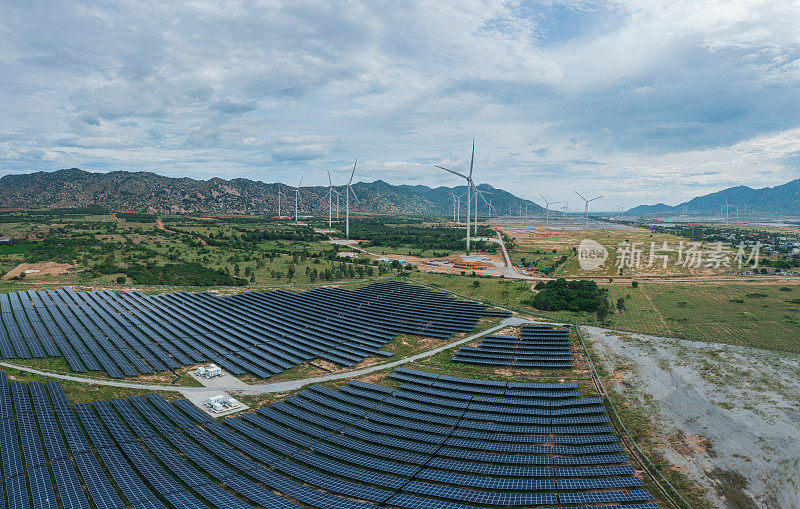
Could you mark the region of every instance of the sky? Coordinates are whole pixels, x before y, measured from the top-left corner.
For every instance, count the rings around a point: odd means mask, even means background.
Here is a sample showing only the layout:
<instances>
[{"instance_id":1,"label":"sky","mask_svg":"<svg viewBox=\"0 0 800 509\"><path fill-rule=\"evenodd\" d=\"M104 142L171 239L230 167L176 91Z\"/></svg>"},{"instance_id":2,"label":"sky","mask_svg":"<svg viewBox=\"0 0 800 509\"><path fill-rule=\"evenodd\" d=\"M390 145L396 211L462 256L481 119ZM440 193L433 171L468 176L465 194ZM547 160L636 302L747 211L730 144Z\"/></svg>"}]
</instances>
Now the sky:
<instances>
[{"instance_id":1,"label":"sky","mask_svg":"<svg viewBox=\"0 0 800 509\"><path fill-rule=\"evenodd\" d=\"M707 1L692 0L595 2L458 0L404 1L278 1L188 0L183 2L44 0L37 2L0 2L0 175L75 167L91 171L146 170L170 176L247 178L269 182L327 184L327 168L341 184L358 157L357 180L437 186L461 184L459 178L434 168L434 163L465 171L475 138L475 179L542 203L540 193L578 208L576 190L585 195L606 195L596 206L602 211L660 202L676 204L692 197L735 185L772 186L800 177L800 4L797 0Z\"/></svg>"}]
</instances>

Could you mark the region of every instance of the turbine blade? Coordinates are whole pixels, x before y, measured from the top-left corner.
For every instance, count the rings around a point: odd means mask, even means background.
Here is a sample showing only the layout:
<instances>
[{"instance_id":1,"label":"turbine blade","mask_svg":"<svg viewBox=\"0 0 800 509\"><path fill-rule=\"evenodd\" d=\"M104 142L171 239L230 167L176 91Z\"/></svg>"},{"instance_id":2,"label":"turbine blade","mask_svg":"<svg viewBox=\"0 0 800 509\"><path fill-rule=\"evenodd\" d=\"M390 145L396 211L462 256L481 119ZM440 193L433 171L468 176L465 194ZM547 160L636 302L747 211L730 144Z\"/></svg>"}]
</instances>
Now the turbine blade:
<instances>
[{"instance_id":1,"label":"turbine blade","mask_svg":"<svg viewBox=\"0 0 800 509\"><path fill-rule=\"evenodd\" d=\"M349 191L351 192L353 197L356 201L356 203L360 205L360 203L357 196L353 190L352 187L348 186Z\"/></svg>"},{"instance_id":2,"label":"turbine blade","mask_svg":"<svg viewBox=\"0 0 800 509\"><path fill-rule=\"evenodd\" d=\"M329 179L329 187L332 188L332 181L329 169L328 168L327 172Z\"/></svg>"},{"instance_id":3,"label":"turbine blade","mask_svg":"<svg viewBox=\"0 0 800 509\"><path fill-rule=\"evenodd\" d=\"M348 185L351 184L354 176L354 173L356 169L357 162L357 158L356 157L354 164L353 170L352 170L350 179Z\"/></svg>"},{"instance_id":4,"label":"turbine blade","mask_svg":"<svg viewBox=\"0 0 800 509\"><path fill-rule=\"evenodd\" d=\"M577 191L573 190L575 193L585 201L587 201L585 197L584 197L579 193Z\"/></svg>"},{"instance_id":5,"label":"turbine blade","mask_svg":"<svg viewBox=\"0 0 800 509\"><path fill-rule=\"evenodd\" d=\"M463 174L438 165L433 165L438 168L446 171L459 176L466 179L468 179L470 178Z\"/></svg>"},{"instance_id":6,"label":"turbine blade","mask_svg":"<svg viewBox=\"0 0 800 509\"><path fill-rule=\"evenodd\" d=\"M469 175L470 179L472 177L474 162L474 152L475 148L474 143L474 138L473 140L472 149L472 153L471 158Z\"/></svg>"}]
</instances>

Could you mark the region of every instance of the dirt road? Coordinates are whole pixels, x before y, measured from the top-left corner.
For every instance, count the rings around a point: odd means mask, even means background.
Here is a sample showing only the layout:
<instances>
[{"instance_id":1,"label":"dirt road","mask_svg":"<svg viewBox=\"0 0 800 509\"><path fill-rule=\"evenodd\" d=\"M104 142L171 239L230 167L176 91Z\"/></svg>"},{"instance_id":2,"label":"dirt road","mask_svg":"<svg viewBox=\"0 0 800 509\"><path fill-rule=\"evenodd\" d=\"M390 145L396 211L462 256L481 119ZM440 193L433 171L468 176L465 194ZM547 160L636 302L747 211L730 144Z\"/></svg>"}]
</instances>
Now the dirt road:
<instances>
[{"instance_id":1,"label":"dirt road","mask_svg":"<svg viewBox=\"0 0 800 509\"><path fill-rule=\"evenodd\" d=\"M157 217L156 222L157 228L160 230L169 232L174 233L178 233L184 235L193 236L182 232L176 232L165 227L161 219ZM207 242L198 236L194 236L203 246L208 246Z\"/></svg>"}]
</instances>

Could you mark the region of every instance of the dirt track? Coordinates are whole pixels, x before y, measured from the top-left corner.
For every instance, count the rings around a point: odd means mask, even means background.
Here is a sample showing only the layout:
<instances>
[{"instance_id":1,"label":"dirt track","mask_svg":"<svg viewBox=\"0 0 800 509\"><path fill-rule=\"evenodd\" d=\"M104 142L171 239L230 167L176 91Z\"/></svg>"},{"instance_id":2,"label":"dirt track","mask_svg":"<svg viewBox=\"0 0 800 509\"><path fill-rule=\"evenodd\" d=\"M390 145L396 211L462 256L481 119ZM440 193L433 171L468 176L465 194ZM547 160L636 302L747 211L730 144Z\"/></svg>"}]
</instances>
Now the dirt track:
<instances>
[{"instance_id":1,"label":"dirt track","mask_svg":"<svg viewBox=\"0 0 800 509\"><path fill-rule=\"evenodd\" d=\"M661 449L668 460L708 490L708 499L716 507L800 508L800 360L800 356L741 347L615 332L593 327L582 327L614 381L615 389L620 392L639 410L648 415L660 432Z\"/></svg>"}]
</instances>

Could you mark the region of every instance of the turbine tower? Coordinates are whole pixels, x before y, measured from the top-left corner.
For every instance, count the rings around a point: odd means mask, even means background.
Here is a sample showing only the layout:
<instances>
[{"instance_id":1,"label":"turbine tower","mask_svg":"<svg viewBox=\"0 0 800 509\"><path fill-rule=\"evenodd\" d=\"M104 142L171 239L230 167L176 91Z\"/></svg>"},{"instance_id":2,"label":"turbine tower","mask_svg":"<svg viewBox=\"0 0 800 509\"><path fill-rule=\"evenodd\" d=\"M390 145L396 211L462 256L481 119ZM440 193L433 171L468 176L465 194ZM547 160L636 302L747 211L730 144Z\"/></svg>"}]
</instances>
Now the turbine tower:
<instances>
[{"instance_id":1,"label":"turbine tower","mask_svg":"<svg viewBox=\"0 0 800 509\"><path fill-rule=\"evenodd\" d=\"M550 211L549 206L553 204L557 204L561 202L558 201L550 202L545 198L543 194L539 193L545 203L546 217L546 224L549 224L549 213Z\"/></svg>"},{"instance_id":2,"label":"turbine tower","mask_svg":"<svg viewBox=\"0 0 800 509\"><path fill-rule=\"evenodd\" d=\"M278 218L282 217L281 216L281 200L282 194L281 185L282 184L278 183Z\"/></svg>"},{"instance_id":3,"label":"turbine tower","mask_svg":"<svg viewBox=\"0 0 800 509\"><path fill-rule=\"evenodd\" d=\"M457 210L458 207L457 202L458 201L456 196L451 190L450 192L451 196L453 200L453 220L454 224L456 222Z\"/></svg>"},{"instance_id":4,"label":"turbine tower","mask_svg":"<svg viewBox=\"0 0 800 509\"><path fill-rule=\"evenodd\" d=\"M470 254L470 214L471 198L470 194L473 183L472 176L474 164L474 138L473 140L472 151L469 174L467 175L451 170L439 165L434 165L438 168L461 177L467 181L467 189L466 193L467 197L467 211L466 234L467 232L466 241L466 253Z\"/></svg>"},{"instance_id":5,"label":"turbine tower","mask_svg":"<svg viewBox=\"0 0 800 509\"><path fill-rule=\"evenodd\" d=\"M604 197L604 195L601 195L594 198L588 200L579 193L576 191L574 191L580 198L584 200L585 204L584 216L585 228L589 227L588 226L588 211L589 203L596 200Z\"/></svg>"},{"instance_id":6,"label":"turbine tower","mask_svg":"<svg viewBox=\"0 0 800 509\"><path fill-rule=\"evenodd\" d=\"M563 214L564 219L566 222L568 211L569 213L568 200L569 199L565 200L564 205L558 210L561 210Z\"/></svg>"},{"instance_id":7,"label":"turbine tower","mask_svg":"<svg viewBox=\"0 0 800 509\"><path fill-rule=\"evenodd\" d=\"M327 172L329 179L328 197L329 199L329 230L332 230L332 203L333 189L331 175L328 169Z\"/></svg>"},{"instance_id":8,"label":"turbine tower","mask_svg":"<svg viewBox=\"0 0 800 509\"><path fill-rule=\"evenodd\" d=\"M302 182L302 176L301 178L298 185L295 189L295 221L297 224L298 220L298 209L299 195L300 189Z\"/></svg>"},{"instance_id":9,"label":"turbine tower","mask_svg":"<svg viewBox=\"0 0 800 509\"><path fill-rule=\"evenodd\" d=\"M462 194L456 196L457 205L456 210L457 211L456 218L456 223L459 224L460 222L460 199L464 197L466 193L462 193Z\"/></svg>"},{"instance_id":10,"label":"turbine tower","mask_svg":"<svg viewBox=\"0 0 800 509\"><path fill-rule=\"evenodd\" d=\"M349 212L350 194L352 194L357 203L359 203L357 197L352 189L352 182L356 168L357 162L357 157L355 160L353 169L351 173L351 176L346 187L346 238L349 239Z\"/></svg>"},{"instance_id":11,"label":"turbine tower","mask_svg":"<svg viewBox=\"0 0 800 509\"><path fill-rule=\"evenodd\" d=\"M489 195L496 196L499 194L481 190L476 186L474 186L474 190L476 198L475 209L474 233L477 237L477 221L478 213L477 200L478 194L484 202L489 208L489 217L491 217L490 204L484 197L484 195Z\"/></svg>"}]
</instances>

